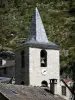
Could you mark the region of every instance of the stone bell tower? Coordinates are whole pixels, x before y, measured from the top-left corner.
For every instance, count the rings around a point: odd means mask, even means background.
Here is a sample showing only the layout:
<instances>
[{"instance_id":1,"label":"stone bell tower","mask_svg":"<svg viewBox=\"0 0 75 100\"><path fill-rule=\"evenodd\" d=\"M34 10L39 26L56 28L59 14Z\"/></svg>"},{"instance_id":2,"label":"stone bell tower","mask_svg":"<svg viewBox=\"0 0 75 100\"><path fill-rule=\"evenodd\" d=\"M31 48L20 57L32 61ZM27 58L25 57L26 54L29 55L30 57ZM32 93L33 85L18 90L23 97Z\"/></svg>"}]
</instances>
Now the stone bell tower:
<instances>
[{"instance_id":1,"label":"stone bell tower","mask_svg":"<svg viewBox=\"0 0 75 100\"><path fill-rule=\"evenodd\" d=\"M24 42L19 48L16 48L16 71L15 76L16 84L22 84L36 86L40 86L42 85L49 86L49 79L57 79L57 85L59 82L59 49L57 45L55 43L51 42L48 41L44 27L37 8L35 8L34 12L31 18L30 31L29 37L25 40L25 44Z\"/></svg>"}]
</instances>

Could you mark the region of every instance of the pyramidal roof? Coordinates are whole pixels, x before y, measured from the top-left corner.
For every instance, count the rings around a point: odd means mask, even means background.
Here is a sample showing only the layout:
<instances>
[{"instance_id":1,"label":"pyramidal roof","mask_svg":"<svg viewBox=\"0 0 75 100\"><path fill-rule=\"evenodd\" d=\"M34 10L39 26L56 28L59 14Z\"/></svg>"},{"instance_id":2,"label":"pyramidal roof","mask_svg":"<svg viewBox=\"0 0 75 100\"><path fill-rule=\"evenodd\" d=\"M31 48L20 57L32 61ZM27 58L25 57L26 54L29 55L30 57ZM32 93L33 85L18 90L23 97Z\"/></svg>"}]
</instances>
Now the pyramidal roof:
<instances>
[{"instance_id":1,"label":"pyramidal roof","mask_svg":"<svg viewBox=\"0 0 75 100\"><path fill-rule=\"evenodd\" d=\"M42 21L38 10L37 7L36 7L33 14L31 19L30 30L30 37L33 38L38 42L48 42L48 41L44 27Z\"/></svg>"},{"instance_id":2,"label":"pyramidal roof","mask_svg":"<svg viewBox=\"0 0 75 100\"><path fill-rule=\"evenodd\" d=\"M25 40L25 44L33 46L32 45L43 47L51 48L55 48L56 49L58 47L55 43L51 42L48 41L44 27L42 21L38 10L37 7L36 7L33 14L31 18L30 28L30 32L29 36L27 40Z\"/></svg>"}]
</instances>

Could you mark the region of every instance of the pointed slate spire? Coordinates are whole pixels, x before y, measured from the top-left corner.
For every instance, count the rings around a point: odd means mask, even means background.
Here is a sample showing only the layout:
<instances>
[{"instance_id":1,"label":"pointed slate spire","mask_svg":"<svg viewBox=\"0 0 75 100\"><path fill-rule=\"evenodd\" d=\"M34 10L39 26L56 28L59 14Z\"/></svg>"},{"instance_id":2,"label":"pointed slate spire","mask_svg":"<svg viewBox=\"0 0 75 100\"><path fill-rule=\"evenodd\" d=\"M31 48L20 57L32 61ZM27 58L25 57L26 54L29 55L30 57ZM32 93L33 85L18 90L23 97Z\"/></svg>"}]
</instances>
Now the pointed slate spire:
<instances>
[{"instance_id":1,"label":"pointed slate spire","mask_svg":"<svg viewBox=\"0 0 75 100\"><path fill-rule=\"evenodd\" d=\"M38 10L37 7L36 7L33 14L31 19L30 30L30 34L29 38L31 39L34 38L35 40L35 41L39 42L43 42L47 43L48 41L44 27L42 21Z\"/></svg>"},{"instance_id":2,"label":"pointed slate spire","mask_svg":"<svg viewBox=\"0 0 75 100\"><path fill-rule=\"evenodd\" d=\"M29 37L25 40L24 44L26 45L38 47L48 48L55 49L60 49L57 47L59 46L54 43L49 41L48 41L44 27L39 13L37 8L35 8L33 15L32 15L30 27L30 32Z\"/></svg>"}]
</instances>

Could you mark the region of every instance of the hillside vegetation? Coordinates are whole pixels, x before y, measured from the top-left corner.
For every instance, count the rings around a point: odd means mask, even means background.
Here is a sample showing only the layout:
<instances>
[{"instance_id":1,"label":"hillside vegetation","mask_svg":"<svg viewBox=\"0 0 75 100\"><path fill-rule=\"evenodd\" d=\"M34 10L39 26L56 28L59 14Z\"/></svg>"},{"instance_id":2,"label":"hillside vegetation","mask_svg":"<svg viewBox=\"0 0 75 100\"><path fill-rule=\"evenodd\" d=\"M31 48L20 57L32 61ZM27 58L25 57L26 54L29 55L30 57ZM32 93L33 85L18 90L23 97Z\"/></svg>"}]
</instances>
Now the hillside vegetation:
<instances>
[{"instance_id":1,"label":"hillside vegetation","mask_svg":"<svg viewBox=\"0 0 75 100\"><path fill-rule=\"evenodd\" d=\"M61 67L63 67L67 65L69 63L73 61L74 61L75 57L75 0L35 0L37 1L33 0L0 0L0 48L3 49L11 50L11 51L18 45L25 40L28 35L29 31L29 27L30 21L31 16L35 7L37 6L37 8L38 8L45 27L46 31L49 41L52 41L58 44L60 48L60 55Z\"/></svg>"}]
</instances>

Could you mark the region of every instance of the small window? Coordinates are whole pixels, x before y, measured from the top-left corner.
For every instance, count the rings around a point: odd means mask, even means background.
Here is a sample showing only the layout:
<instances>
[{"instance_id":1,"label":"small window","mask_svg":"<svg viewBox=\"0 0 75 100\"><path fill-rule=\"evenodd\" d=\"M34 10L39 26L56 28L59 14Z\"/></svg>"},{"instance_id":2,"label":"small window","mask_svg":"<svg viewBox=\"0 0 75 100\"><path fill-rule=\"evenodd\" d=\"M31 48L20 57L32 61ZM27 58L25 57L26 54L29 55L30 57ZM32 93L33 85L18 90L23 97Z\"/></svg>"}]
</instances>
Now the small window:
<instances>
[{"instance_id":1,"label":"small window","mask_svg":"<svg viewBox=\"0 0 75 100\"><path fill-rule=\"evenodd\" d=\"M40 55L41 60L40 58L41 62L40 60L41 63L41 67L47 67L47 54L46 50L41 50Z\"/></svg>"},{"instance_id":2,"label":"small window","mask_svg":"<svg viewBox=\"0 0 75 100\"><path fill-rule=\"evenodd\" d=\"M21 85L24 85L24 81L21 81Z\"/></svg>"},{"instance_id":3,"label":"small window","mask_svg":"<svg viewBox=\"0 0 75 100\"><path fill-rule=\"evenodd\" d=\"M48 87L48 85L47 80L46 82L45 80L41 82L41 86L44 87Z\"/></svg>"},{"instance_id":4,"label":"small window","mask_svg":"<svg viewBox=\"0 0 75 100\"><path fill-rule=\"evenodd\" d=\"M62 86L62 95L65 96L66 96L66 87L64 86Z\"/></svg>"},{"instance_id":5,"label":"small window","mask_svg":"<svg viewBox=\"0 0 75 100\"><path fill-rule=\"evenodd\" d=\"M25 66L25 54L24 50L22 51L21 52L21 67L24 68Z\"/></svg>"}]
</instances>

